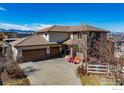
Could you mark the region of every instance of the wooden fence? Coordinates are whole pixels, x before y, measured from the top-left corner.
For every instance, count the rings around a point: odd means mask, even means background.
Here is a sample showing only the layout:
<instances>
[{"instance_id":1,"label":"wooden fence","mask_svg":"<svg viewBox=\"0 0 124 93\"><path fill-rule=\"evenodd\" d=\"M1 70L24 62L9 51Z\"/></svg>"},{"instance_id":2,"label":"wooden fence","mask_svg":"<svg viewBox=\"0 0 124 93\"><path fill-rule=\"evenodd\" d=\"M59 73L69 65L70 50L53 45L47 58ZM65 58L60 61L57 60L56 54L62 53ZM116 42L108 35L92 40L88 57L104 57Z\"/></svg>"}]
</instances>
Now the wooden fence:
<instances>
[{"instance_id":1,"label":"wooden fence","mask_svg":"<svg viewBox=\"0 0 124 93\"><path fill-rule=\"evenodd\" d=\"M110 72L110 68L109 64L94 64L88 63L90 64L84 64L84 67L87 71L87 73L96 74L108 74L109 76ZM122 72L124 75L124 68Z\"/></svg>"},{"instance_id":2,"label":"wooden fence","mask_svg":"<svg viewBox=\"0 0 124 93\"><path fill-rule=\"evenodd\" d=\"M109 65L107 64L86 64L88 65L84 64L84 66L87 70L87 73L98 74L109 74Z\"/></svg>"}]
</instances>

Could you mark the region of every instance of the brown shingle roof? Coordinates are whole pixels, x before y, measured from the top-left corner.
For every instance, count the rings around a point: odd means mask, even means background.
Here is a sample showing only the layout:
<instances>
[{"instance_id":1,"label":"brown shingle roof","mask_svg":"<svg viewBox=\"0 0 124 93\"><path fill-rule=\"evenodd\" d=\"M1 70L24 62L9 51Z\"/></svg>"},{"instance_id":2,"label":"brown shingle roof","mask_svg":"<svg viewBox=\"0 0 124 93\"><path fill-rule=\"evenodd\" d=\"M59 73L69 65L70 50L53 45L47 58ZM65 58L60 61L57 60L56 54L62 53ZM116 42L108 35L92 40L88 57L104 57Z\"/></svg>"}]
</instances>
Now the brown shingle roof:
<instances>
[{"instance_id":1,"label":"brown shingle roof","mask_svg":"<svg viewBox=\"0 0 124 93\"><path fill-rule=\"evenodd\" d=\"M63 44L68 45L77 45L82 43L83 45L83 40L81 39L68 39L67 41L63 42Z\"/></svg>"},{"instance_id":2,"label":"brown shingle roof","mask_svg":"<svg viewBox=\"0 0 124 93\"><path fill-rule=\"evenodd\" d=\"M109 31L99 28L88 25L72 26L61 26L55 25L50 27L48 27L40 30L37 32L47 32L51 31L56 32L71 32L84 31L95 31L100 32L98 31L102 32L101 31L105 32L109 32Z\"/></svg>"},{"instance_id":3,"label":"brown shingle roof","mask_svg":"<svg viewBox=\"0 0 124 93\"><path fill-rule=\"evenodd\" d=\"M39 45L58 44L56 42L48 42L42 35L33 35L26 38L18 41L15 41L13 42L15 47L23 47L23 46L39 46ZM15 43L14 42L15 42ZM17 43L16 42L17 42ZM16 43L16 44L15 44Z\"/></svg>"}]
</instances>

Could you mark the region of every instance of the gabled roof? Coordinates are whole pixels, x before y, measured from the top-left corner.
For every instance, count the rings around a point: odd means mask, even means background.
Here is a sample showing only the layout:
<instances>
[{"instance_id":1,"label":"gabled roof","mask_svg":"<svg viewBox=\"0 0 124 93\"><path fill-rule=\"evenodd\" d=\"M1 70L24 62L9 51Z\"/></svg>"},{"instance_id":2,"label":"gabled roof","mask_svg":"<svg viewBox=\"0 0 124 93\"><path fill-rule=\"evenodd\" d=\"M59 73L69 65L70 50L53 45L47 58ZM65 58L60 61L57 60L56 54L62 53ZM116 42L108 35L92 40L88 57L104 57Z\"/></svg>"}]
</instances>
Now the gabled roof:
<instances>
[{"instance_id":1,"label":"gabled roof","mask_svg":"<svg viewBox=\"0 0 124 93\"><path fill-rule=\"evenodd\" d=\"M11 45L17 47L31 46L38 46L43 45L54 44L58 44L55 42L49 42L41 35L33 35L26 38L23 38L19 40L15 41L12 42Z\"/></svg>"},{"instance_id":2,"label":"gabled roof","mask_svg":"<svg viewBox=\"0 0 124 93\"><path fill-rule=\"evenodd\" d=\"M51 32L49 31L54 32L73 32L86 31L91 31L102 32L100 31L105 32L110 32L104 29L99 28L88 25L72 26L63 26L55 25L50 27L48 27L40 30L37 32Z\"/></svg>"}]
</instances>

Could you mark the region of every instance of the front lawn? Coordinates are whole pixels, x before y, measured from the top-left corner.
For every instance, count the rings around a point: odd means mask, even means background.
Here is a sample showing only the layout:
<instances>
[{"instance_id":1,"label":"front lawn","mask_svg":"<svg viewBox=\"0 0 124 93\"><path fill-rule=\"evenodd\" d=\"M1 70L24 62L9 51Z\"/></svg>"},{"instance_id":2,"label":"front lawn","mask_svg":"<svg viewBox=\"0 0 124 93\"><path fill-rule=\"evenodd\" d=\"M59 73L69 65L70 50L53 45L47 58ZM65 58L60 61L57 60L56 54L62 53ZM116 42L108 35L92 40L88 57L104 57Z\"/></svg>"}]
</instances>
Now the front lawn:
<instances>
[{"instance_id":1,"label":"front lawn","mask_svg":"<svg viewBox=\"0 0 124 93\"><path fill-rule=\"evenodd\" d=\"M115 82L113 78L111 77L109 77L102 75L90 74L89 76L85 75L81 76L81 79L80 77L82 85L115 85Z\"/></svg>"}]
</instances>

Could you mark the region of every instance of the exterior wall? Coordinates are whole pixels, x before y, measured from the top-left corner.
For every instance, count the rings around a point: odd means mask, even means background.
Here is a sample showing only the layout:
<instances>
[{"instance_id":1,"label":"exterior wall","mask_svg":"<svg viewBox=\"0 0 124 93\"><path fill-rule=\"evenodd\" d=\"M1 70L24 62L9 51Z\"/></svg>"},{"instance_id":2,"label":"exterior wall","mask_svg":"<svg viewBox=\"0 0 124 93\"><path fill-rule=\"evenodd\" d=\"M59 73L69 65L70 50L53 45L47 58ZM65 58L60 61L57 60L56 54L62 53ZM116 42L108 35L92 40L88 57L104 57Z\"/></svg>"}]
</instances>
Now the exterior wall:
<instances>
[{"instance_id":1,"label":"exterior wall","mask_svg":"<svg viewBox=\"0 0 124 93\"><path fill-rule=\"evenodd\" d=\"M79 48L77 52L76 51L76 55L80 57L81 59L84 55L85 58L89 53L89 55L92 54L93 54L93 53L96 49L95 45L96 45L97 40L99 39L102 34L105 41L107 41L107 33L103 32L77 32L75 33L71 33L71 39L82 39L83 43L83 47L82 45L78 45L78 49ZM93 49L91 50L93 51L89 50L87 52L87 49L86 51L87 47L91 47L91 45ZM103 43L102 41L101 43ZM83 48L84 47L86 48Z\"/></svg>"},{"instance_id":2,"label":"exterior wall","mask_svg":"<svg viewBox=\"0 0 124 93\"><path fill-rule=\"evenodd\" d=\"M49 42L62 42L68 39L70 38L68 37L70 37L68 33L51 33L53 32L49 33Z\"/></svg>"},{"instance_id":3,"label":"exterior wall","mask_svg":"<svg viewBox=\"0 0 124 93\"><path fill-rule=\"evenodd\" d=\"M87 33L85 32L77 32L79 33L75 32L77 33L71 33L70 36L71 39L81 39L83 44L79 44L78 47L78 51L76 51L76 56L80 57L82 60L84 56L85 58L87 55L87 50L86 52L87 44ZM82 46L83 45L85 46ZM85 47L85 48L84 49L84 47Z\"/></svg>"},{"instance_id":4,"label":"exterior wall","mask_svg":"<svg viewBox=\"0 0 124 93\"><path fill-rule=\"evenodd\" d=\"M34 34L38 35L42 35L48 42L49 40L49 35L46 31L46 34L45 32L41 33L37 32Z\"/></svg>"},{"instance_id":5,"label":"exterior wall","mask_svg":"<svg viewBox=\"0 0 124 93\"><path fill-rule=\"evenodd\" d=\"M66 33L60 32L47 32L45 33L37 33L38 35L42 35L47 41L52 42L62 42L70 38L70 34L69 34L65 32Z\"/></svg>"},{"instance_id":6,"label":"exterior wall","mask_svg":"<svg viewBox=\"0 0 124 93\"><path fill-rule=\"evenodd\" d=\"M87 33L85 32L77 32L75 33L71 33L70 36L71 39L84 39L84 35L87 39Z\"/></svg>"},{"instance_id":7,"label":"exterior wall","mask_svg":"<svg viewBox=\"0 0 124 93\"><path fill-rule=\"evenodd\" d=\"M73 37L73 33L71 33L70 36L71 39L75 39Z\"/></svg>"},{"instance_id":8,"label":"exterior wall","mask_svg":"<svg viewBox=\"0 0 124 93\"><path fill-rule=\"evenodd\" d=\"M42 36L48 41L49 41L49 34L48 33L44 33Z\"/></svg>"},{"instance_id":9,"label":"exterior wall","mask_svg":"<svg viewBox=\"0 0 124 93\"><path fill-rule=\"evenodd\" d=\"M16 62L18 60L16 59L20 56L22 56L21 50L16 48L12 46L13 57Z\"/></svg>"},{"instance_id":10,"label":"exterior wall","mask_svg":"<svg viewBox=\"0 0 124 93\"><path fill-rule=\"evenodd\" d=\"M82 34L82 41L83 45L82 43L80 47L79 45L79 50L76 55L82 59L85 57L87 57L87 49L86 51L87 45L87 35L86 34Z\"/></svg>"}]
</instances>

